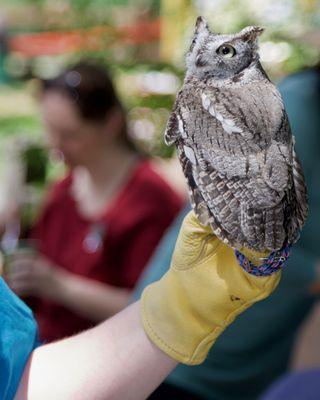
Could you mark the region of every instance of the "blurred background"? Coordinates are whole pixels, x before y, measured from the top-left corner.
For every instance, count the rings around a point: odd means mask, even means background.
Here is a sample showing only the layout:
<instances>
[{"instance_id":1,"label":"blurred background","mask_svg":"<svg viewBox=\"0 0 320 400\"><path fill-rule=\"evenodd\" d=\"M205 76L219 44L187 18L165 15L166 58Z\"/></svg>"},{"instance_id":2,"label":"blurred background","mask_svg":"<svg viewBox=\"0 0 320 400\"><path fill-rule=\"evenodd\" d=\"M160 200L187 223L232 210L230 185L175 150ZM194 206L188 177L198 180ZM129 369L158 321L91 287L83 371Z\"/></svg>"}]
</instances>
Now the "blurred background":
<instances>
[{"instance_id":1,"label":"blurred background","mask_svg":"<svg viewBox=\"0 0 320 400\"><path fill-rule=\"evenodd\" d=\"M12 200L23 203L23 226L29 226L45 186L65 172L63 164L48 154L44 147L42 127L39 117L37 99L37 78L49 78L55 76L66 66L84 57L89 57L109 66L120 96L128 111L130 134L143 151L157 158L160 167L175 186L183 193L185 186L174 158L174 150L164 145L163 133L175 96L184 76L184 57L192 36L196 16L204 15L215 32L235 32L247 25L258 24L266 29L260 40L260 52L263 65L272 79L277 81L286 75L314 65L319 61L319 49L320 5L318 0L283 0L275 2L268 0L61 0L0 0L0 215L5 212Z\"/></svg>"}]
</instances>

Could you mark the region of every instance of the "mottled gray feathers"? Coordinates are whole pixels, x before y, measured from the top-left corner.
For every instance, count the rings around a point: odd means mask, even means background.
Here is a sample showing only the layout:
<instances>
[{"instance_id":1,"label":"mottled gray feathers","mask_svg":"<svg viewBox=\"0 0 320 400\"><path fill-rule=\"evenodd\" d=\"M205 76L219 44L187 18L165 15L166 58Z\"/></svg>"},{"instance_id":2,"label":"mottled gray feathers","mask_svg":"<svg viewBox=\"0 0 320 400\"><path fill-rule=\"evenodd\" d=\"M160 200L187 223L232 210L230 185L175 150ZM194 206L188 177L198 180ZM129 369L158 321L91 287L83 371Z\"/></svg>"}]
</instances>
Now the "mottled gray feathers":
<instances>
[{"instance_id":1,"label":"mottled gray feathers","mask_svg":"<svg viewBox=\"0 0 320 400\"><path fill-rule=\"evenodd\" d=\"M274 250L296 241L307 216L307 194L301 167L294 150L289 123L279 92L269 80L259 61L256 38L263 31L258 27L248 27L234 35L220 35L211 33L206 23L201 17L197 22L195 36L187 57L187 72L183 87L178 94L174 108L168 122L165 138L167 144L176 144L179 158L189 186L192 205L202 224L211 226L214 232L221 240L235 248L246 247L257 250Z\"/></svg>"}]
</instances>

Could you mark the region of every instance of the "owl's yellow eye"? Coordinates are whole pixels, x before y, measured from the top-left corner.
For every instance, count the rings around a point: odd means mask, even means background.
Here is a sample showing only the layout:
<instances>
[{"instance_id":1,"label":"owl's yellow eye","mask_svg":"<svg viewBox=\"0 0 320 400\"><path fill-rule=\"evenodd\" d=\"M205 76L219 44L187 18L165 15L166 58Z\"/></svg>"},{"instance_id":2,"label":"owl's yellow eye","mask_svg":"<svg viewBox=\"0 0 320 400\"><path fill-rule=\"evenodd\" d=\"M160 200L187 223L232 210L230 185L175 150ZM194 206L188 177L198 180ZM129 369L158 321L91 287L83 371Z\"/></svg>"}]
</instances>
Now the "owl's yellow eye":
<instances>
[{"instance_id":1,"label":"owl's yellow eye","mask_svg":"<svg viewBox=\"0 0 320 400\"><path fill-rule=\"evenodd\" d=\"M222 56L225 58L232 58L236 53L236 51L234 47L230 45L226 44L225 44L221 46L216 50L217 54Z\"/></svg>"}]
</instances>

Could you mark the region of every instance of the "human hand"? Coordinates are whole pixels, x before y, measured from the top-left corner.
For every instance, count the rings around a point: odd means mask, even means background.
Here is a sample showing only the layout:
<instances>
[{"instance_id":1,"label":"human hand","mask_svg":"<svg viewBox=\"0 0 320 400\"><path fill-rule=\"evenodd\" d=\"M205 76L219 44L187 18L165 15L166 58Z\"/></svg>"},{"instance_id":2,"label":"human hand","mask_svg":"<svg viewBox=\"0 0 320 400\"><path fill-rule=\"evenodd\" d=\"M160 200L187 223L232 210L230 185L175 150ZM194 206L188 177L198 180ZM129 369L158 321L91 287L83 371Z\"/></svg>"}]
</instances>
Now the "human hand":
<instances>
[{"instance_id":1,"label":"human hand","mask_svg":"<svg viewBox=\"0 0 320 400\"><path fill-rule=\"evenodd\" d=\"M21 252L12 257L9 263L8 271L5 276L6 281L12 290L19 296L33 296L51 298L53 299L56 295L59 284L59 270L47 259L40 255L30 254Z\"/></svg>"},{"instance_id":2,"label":"human hand","mask_svg":"<svg viewBox=\"0 0 320 400\"><path fill-rule=\"evenodd\" d=\"M256 302L265 298L274 290L280 279L280 271L268 277L258 277L245 272L239 265L235 256L233 249L221 242L212 232L210 228L201 226L194 213L190 212L184 220L176 245L169 271L165 274L161 280L148 286L142 294L141 311L144 328L150 339L163 351L176 360L188 364L198 364L203 362L212 345L225 328L242 312ZM253 262L267 255L248 251L247 257Z\"/></svg>"}]
</instances>

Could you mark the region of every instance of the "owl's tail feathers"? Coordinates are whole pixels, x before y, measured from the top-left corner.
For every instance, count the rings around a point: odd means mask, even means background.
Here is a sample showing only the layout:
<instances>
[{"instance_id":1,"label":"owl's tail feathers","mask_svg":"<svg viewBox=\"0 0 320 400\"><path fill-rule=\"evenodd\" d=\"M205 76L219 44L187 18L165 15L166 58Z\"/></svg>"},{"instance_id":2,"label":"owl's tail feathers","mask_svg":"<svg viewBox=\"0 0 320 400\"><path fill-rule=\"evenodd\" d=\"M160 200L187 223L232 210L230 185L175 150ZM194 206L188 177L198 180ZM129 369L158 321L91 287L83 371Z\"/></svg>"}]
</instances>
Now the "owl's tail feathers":
<instances>
[{"instance_id":1,"label":"owl's tail feathers","mask_svg":"<svg viewBox=\"0 0 320 400\"><path fill-rule=\"evenodd\" d=\"M302 168L297 155L293 148L293 180L294 188L296 199L296 208L295 212L299 229L301 230L306 221L308 213L308 198L307 189L303 172Z\"/></svg>"},{"instance_id":2,"label":"owl's tail feathers","mask_svg":"<svg viewBox=\"0 0 320 400\"><path fill-rule=\"evenodd\" d=\"M306 221L308 213L308 201L307 190L302 169L299 160L295 151L293 149L293 162L291 187L287 190L283 201L284 219L284 226L286 233L286 242L291 246L299 240L301 230Z\"/></svg>"},{"instance_id":3,"label":"owl's tail feathers","mask_svg":"<svg viewBox=\"0 0 320 400\"><path fill-rule=\"evenodd\" d=\"M268 249L273 251L281 249L284 245L286 240L286 231L284 227L284 214L282 202L270 209L265 210L265 247Z\"/></svg>"},{"instance_id":4,"label":"owl's tail feathers","mask_svg":"<svg viewBox=\"0 0 320 400\"><path fill-rule=\"evenodd\" d=\"M283 214L282 205L280 204L274 207L267 209L256 209L246 204L242 204L241 207L240 219L241 229L245 239L244 246L257 251L264 251L267 249L272 251L280 249L283 245L285 240L286 234L283 224Z\"/></svg>"},{"instance_id":5,"label":"owl's tail feathers","mask_svg":"<svg viewBox=\"0 0 320 400\"><path fill-rule=\"evenodd\" d=\"M199 220L202 225L206 226L210 225L211 218L211 214L204 200L198 190L194 189L190 191L190 198L192 207L194 210Z\"/></svg>"},{"instance_id":6,"label":"owl's tail feathers","mask_svg":"<svg viewBox=\"0 0 320 400\"><path fill-rule=\"evenodd\" d=\"M171 114L168 120L166 128L164 135L164 140L167 145L173 145L179 138L181 133L179 131L179 122L177 118L176 111L174 110ZM182 121L180 118L180 123L182 126ZM182 127L181 125L180 130L182 129L183 131L183 125Z\"/></svg>"},{"instance_id":7,"label":"owl's tail feathers","mask_svg":"<svg viewBox=\"0 0 320 400\"><path fill-rule=\"evenodd\" d=\"M262 212L254 209L250 207L246 204L241 204L240 217L240 222L241 230L250 248L260 248L264 246L264 228L263 230L264 222L264 216Z\"/></svg>"}]
</instances>

